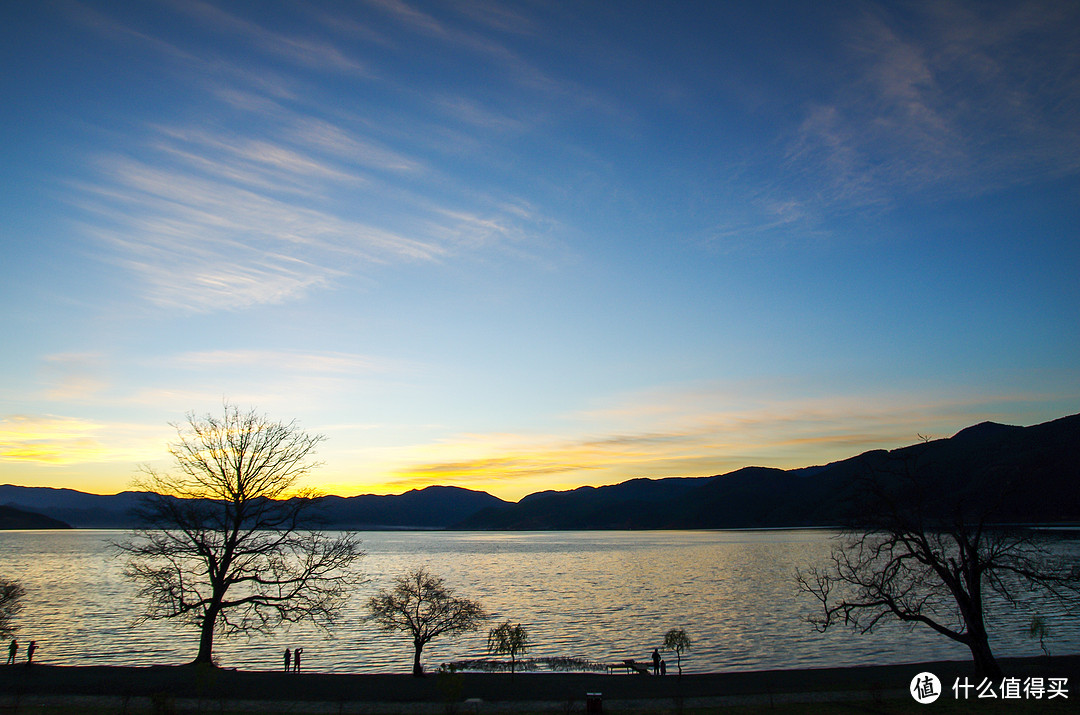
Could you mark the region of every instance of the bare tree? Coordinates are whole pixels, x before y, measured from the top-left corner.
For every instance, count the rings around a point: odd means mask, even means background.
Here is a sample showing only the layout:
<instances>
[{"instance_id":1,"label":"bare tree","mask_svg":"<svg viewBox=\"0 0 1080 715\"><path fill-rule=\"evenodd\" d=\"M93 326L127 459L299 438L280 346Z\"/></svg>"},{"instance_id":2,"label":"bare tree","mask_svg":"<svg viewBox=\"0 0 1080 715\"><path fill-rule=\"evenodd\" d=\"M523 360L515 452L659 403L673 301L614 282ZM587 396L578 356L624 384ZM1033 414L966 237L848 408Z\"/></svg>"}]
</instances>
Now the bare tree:
<instances>
[{"instance_id":1,"label":"bare tree","mask_svg":"<svg viewBox=\"0 0 1080 715\"><path fill-rule=\"evenodd\" d=\"M15 617L23 607L22 598L25 594L24 588L16 582L0 578L0 637L7 637L13 635L17 627L14 623Z\"/></svg>"},{"instance_id":2,"label":"bare tree","mask_svg":"<svg viewBox=\"0 0 1080 715\"><path fill-rule=\"evenodd\" d=\"M252 410L244 412L226 403L223 417L188 415L186 424L174 425L179 439L168 446L178 471L170 475L145 467L139 486L148 493L138 513L145 526L134 531L128 540L116 546L129 557L125 574L139 585L139 594L148 604L142 620L174 619L194 624L201 633L196 663L212 663L214 636L266 632L286 622L310 621L327 629L333 624L351 590L361 579L350 567L364 554L354 533L332 536L311 528L315 493L296 489L296 481L318 466L311 458L323 436L304 433L295 422L274 422Z\"/></svg>"},{"instance_id":3,"label":"bare tree","mask_svg":"<svg viewBox=\"0 0 1080 715\"><path fill-rule=\"evenodd\" d=\"M511 675L514 675L516 668L516 659L519 654L525 653L529 645L527 630L519 624L513 625L508 620L502 624L489 630L487 647L489 652L497 655L502 654L509 655L511 660Z\"/></svg>"},{"instance_id":4,"label":"bare tree","mask_svg":"<svg viewBox=\"0 0 1080 715\"><path fill-rule=\"evenodd\" d=\"M423 567L397 578L394 587L390 591L382 590L368 601L369 619L385 630L405 632L411 637L414 645L413 676L423 677L421 658L423 648L435 637L444 634L454 634L476 630L488 616L480 604L472 600L455 596L453 590L447 586L442 578L432 575Z\"/></svg>"},{"instance_id":5,"label":"bare tree","mask_svg":"<svg viewBox=\"0 0 1080 715\"><path fill-rule=\"evenodd\" d=\"M817 598L822 608L808 619L820 632L840 623L867 634L887 618L910 624L921 624L968 647L979 675L995 679L1002 675L989 644L987 617L992 593L1014 608L1026 606L1035 592L1066 601L1076 601L1080 574L1031 531L994 524L993 515L1008 494L1004 491L991 499L974 500L967 494L954 498L933 469L923 472L913 466L923 451L887 456L886 467L867 468L870 475L861 480L854 506L859 520L841 534L826 568L814 568L795 574L801 589Z\"/></svg>"}]
</instances>

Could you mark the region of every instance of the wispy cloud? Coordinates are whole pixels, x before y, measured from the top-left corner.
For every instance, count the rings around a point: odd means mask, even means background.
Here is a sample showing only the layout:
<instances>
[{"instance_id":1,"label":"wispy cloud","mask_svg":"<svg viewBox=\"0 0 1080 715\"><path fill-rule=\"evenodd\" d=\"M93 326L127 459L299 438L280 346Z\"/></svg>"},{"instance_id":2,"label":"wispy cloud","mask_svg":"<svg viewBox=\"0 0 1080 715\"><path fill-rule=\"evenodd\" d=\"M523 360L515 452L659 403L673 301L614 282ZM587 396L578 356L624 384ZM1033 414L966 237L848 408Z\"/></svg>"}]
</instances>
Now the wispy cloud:
<instances>
[{"instance_id":1,"label":"wispy cloud","mask_svg":"<svg viewBox=\"0 0 1080 715\"><path fill-rule=\"evenodd\" d=\"M807 466L802 460L830 452L837 456L883 445L900 446L898 442L888 440L892 434L856 429L813 437L799 437L785 432L784 420L763 421L762 427L775 433L768 437L760 436L752 442L744 441L744 436L754 429L749 422L736 426L702 425L681 432L626 434L616 434L578 441L521 435L517 445L507 445L500 439L497 447L483 445L484 439L478 435L465 435L417 452L456 452L469 448L480 454L474 458L433 462L421 462L402 468L390 479L390 484L415 486L445 483L489 483L517 491L522 488L514 483L534 484L540 480L547 486L588 483L605 484L637 477L702 476L725 472L749 465L761 465L786 467ZM495 453L484 456L485 450Z\"/></svg>"},{"instance_id":2,"label":"wispy cloud","mask_svg":"<svg viewBox=\"0 0 1080 715\"><path fill-rule=\"evenodd\" d=\"M364 168L395 172L407 172L428 171L423 162L395 151L373 140L364 138L328 121L310 116L295 116L290 119L293 123L288 135L294 144L308 148Z\"/></svg>"},{"instance_id":3,"label":"wispy cloud","mask_svg":"<svg viewBox=\"0 0 1080 715\"><path fill-rule=\"evenodd\" d=\"M402 370L402 363L353 354L330 352L310 352L295 350L242 349L238 350L219 350L185 353L170 361L180 367L197 369L242 368L258 367L262 370L271 370L284 373L321 373L355 375L365 375Z\"/></svg>"},{"instance_id":4,"label":"wispy cloud","mask_svg":"<svg viewBox=\"0 0 1080 715\"><path fill-rule=\"evenodd\" d=\"M260 24L242 18L201 0L182 0L170 3L176 11L188 14L216 32L222 32L234 37L244 37L261 50L307 67L324 70L328 69L366 75L370 73L364 64L331 43L321 38L302 37L274 31Z\"/></svg>"},{"instance_id":5,"label":"wispy cloud","mask_svg":"<svg viewBox=\"0 0 1080 715\"><path fill-rule=\"evenodd\" d=\"M965 171L963 136L949 112L949 93L942 87L924 38L904 38L879 15L868 12L853 30L849 50L861 72L851 83L838 88L834 103L811 103L787 155L792 167L810 167L830 180L819 188L817 199L829 203L862 204L883 202L898 189L911 189L954 177Z\"/></svg>"},{"instance_id":6,"label":"wispy cloud","mask_svg":"<svg viewBox=\"0 0 1080 715\"><path fill-rule=\"evenodd\" d=\"M851 70L836 76L850 78L835 85L831 98L810 102L787 153L788 169L806 186L814 186L813 199L828 206L887 204L898 194L927 191L970 194L1080 169L1080 82L1076 75L1074 41L1069 30L1079 18L1076 8L1059 2L992 6L954 2L934 2L898 9L867 9L847 30L846 59Z\"/></svg>"},{"instance_id":7,"label":"wispy cloud","mask_svg":"<svg viewBox=\"0 0 1080 715\"><path fill-rule=\"evenodd\" d=\"M426 36L454 50L465 50L482 59L486 71L508 83L508 87L524 88L539 101L529 103L534 110L551 107L557 101L563 108L586 109L600 112L613 119L622 119L626 110L592 87L564 77L555 76L490 34L491 30L516 34L534 34L539 32L534 22L524 16L505 9L488 9L484 3L461 6L453 17L438 18L403 0L365 0L368 5L378 8L395 19L410 32ZM495 116L492 112L466 105L472 117L490 119ZM468 25L480 24L480 31ZM463 17L470 22L460 22Z\"/></svg>"},{"instance_id":8,"label":"wispy cloud","mask_svg":"<svg viewBox=\"0 0 1080 715\"><path fill-rule=\"evenodd\" d=\"M52 465L63 465L108 462L135 463L160 456L162 442L159 438L162 433L161 429L138 426L111 424L55 415L10 415L0 418L0 461L31 462Z\"/></svg>"},{"instance_id":9,"label":"wispy cloud","mask_svg":"<svg viewBox=\"0 0 1080 715\"><path fill-rule=\"evenodd\" d=\"M784 397L749 388L699 385L694 389L640 393L603 408L581 413L575 417L579 427L592 425L595 430L623 428L584 439L547 434L465 434L408 449L407 464L388 474L386 483L400 489L443 483L471 484L515 498L541 488L565 488L582 484L609 484L637 477L702 476L723 473L750 465L792 468L822 464L876 448L895 448L916 442L920 433L944 438L971 424L994 417L1016 403L1045 396L1005 394L972 395L956 390L951 394L880 393L822 397Z\"/></svg>"},{"instance_id":10,"label":"wispy cloud","mask_svg":"<svg viewBox=\"0 0 1080 715\"><path fill-rule=\"evenodd\" d=\"M522 35L530 35L539 31L538 25L535 20L529 17L508 3L497 0L463 0L453 4L454 9L458 12L487 27L498 31Z\"/></svg>"},{"instance_id":11,"label":"wispy cloud","mask_svg":"<svg viewBox=\"0 0 1080 715\"><path fill-rule=\"evenodd\" d=\"M742 201L738 206L732 205L723 210L721 219L703 231L699 242L711 251L726 254L736 253L743 254L752 253L764 246L773 247L787 243L794 229L802 241L819 233L820 211L810 200L794 198L787 190L777 190L773 196L763 192Z\"/></svg>"},{"instance_id":12,"label":"wispy cloud","mask_svg":"<svg viewBox=\"0 0 1080 715\"><path fill-rule=\"evenodd\" d=\"M509 115L504 112L490 108L465 97L457 96L446 96L435 99L435 103L447 115L465 123L490 131L520 133L532 127L524 119Z\"/></svg>"},{"instance_id":13,"label":"wispy cloud","mask_svg":"<svg viewBox=\"0 0 1080 715\"><path fill-rule=\"evenodd\" d=\"M96 399L110 386L105 376L105 356L98 353L81 352L83 353L62 353L46 355L43 360L44 379L48 387L45 392L45 397L51 401L68 402L85 402Z\"/></svg>"},{"instance_id":14,"label":"wispy cloud","mask_svg":"<svg viewBox=\"0 0 1080 715\"><path fill-rule=\"evenodd\" d=\"M238 60L163 40L75 3L72 15L80 22L172 60L176 79L206 93L188 120L134 124L123 150L96 156L90 177L71 182L71 203L83 211L79 229L108 246L106 257L137 275L142 294L158 306L203 312L290 301L388 263L442 261L457 251L490 247L501 240L518 241L532 230L520 212L503 210L524 203L502 192L476 188L442 174L426 157L431 134L414 125L407 131L382 118L378 122L322 96L289 68L326 73L345 71L359 75L350 81L370 82L366 69L333 44L293 36L200 1L165 5L200 24L205 32L227 32L286 62L268 64L259 56ZM513 120L476 103L449 100L432 104L443 118L457 113L456 123L513 126ZM183 37L197 45L197 33Z\"/></svg>"},{"instance_id":15,"label":"wispy cloud","mask_svg":"<svg viewBox=\"0 0 1080 715\"><path fill-rule=\"evenodd\" d=\"M293 100L297 98L297 90L303 86L301 82L263 64L256 69L246 67L229 60L218 53L200 48L186 48L151 31L142 30L77 0L67 0L61 6L67 17L77 25L91 29L113 41L136 46L168 61L172 65L173 77L188 81L195 77L223 97L246 95L249 102L261 98L261 107L278 106L273 102L267 102L266 98L277 100Z\"/></svg>"},{"instance_id":16,"label":"wispy cloud","mask_svg":"<svg viewBox=\"0 0 1080 715\"><path fill-rule=\"evenodd\" d=\"M140 376L137 388L114 392L101 402L115 408L137 409L164 423L192 410L200 414L217 411L223 402L258 408L272 415L302 419L314 429L322 430L329 415L352 414L373 400L382 399L388 390L409 389L425 379L429 366L416 360L319 349L246 348L239 347L150 355L124 359L129 371ZM347 439L335 441L331 448L334 452L348 451L350 446Z\"/></svg>"},{"instance_id":17,"label":"wispy cloud","mask_svg":"<svg viewBox=\"0 0 1080 715\"><path fill-rule=\"evenodd\" d=\"M392 260L429 260L445 253L444 246L343 217L333 209L320 209L299 181L305 176L326 182L351 183L357 179L288 148L265 140L242 142L229 152L212 152L207 145L227 143L227 139L199 137L200 144L181 145L175 138L159 132L156 144L168 143L177 161L168 164L110 156L99 162L100 183L78 185L81 205L94 220L85 230L112 244L118 261L139 275L152 300L162 305L205 311L287 300L329 283L360 263L377 263Z\"/></svg>"}]
</instances>

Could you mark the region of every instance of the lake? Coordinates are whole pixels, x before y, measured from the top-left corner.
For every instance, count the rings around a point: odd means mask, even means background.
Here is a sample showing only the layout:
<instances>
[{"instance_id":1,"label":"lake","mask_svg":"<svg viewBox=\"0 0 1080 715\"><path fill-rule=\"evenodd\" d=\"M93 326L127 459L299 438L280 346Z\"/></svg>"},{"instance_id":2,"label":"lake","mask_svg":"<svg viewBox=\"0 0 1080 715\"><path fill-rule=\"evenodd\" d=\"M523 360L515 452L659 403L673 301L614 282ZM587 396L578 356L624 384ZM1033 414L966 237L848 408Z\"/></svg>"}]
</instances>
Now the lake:
<instances>
[{"instance_id":1,"label":"lake","mask_svg":"<svg viewBox=\"0 0 1080 715\"><path fill-rule=\"evenodd\" d=\"M331 672L409 672L412 644L404 635L384 632L362 621L364 602L396 576L421 565L444 578L460 595L479 600L493 616L492 625L507 619L527 627L531 657L577 657L603 662L647 658L670 628L684 628L694 643L683 659L686 672L881 664L970 657L967 649L925 629L890 624L871 636L840 629L819 635L804 620L817 602L796 589L794 570L825 562L834 534L818 530L769 531L528 532L363 532L365 555L360 564L369 581L357 591L332 639L310 627L295 627L266 636L217 641L216 650L221 666L253 670L279 669L284 648L304 647L304 670ZM26 589L25 608L17 618L20 642L38 641L40 662L61 665L144 665L189 663L198 649L195 629L156 622L132 625L141 608L109 543L125 537L121 531L73 530L0 532L0 576L20 581ZM992 644L999 657L1040 655L1039 643L1027 636L1028 617L1001 607L992 622ZM437 638L424 651L424 666L431 669L446 661L484 657L487 629L455 639ZM1080 618L1062 613L1060 606L1041 605L1040 612L1051 624L1050 650L1053 654L1080 653ZM1071 540L1062 546L1080 558L1080 543ZM664 654L673 669L676 656Z\"/></svg>"}]
</instances>

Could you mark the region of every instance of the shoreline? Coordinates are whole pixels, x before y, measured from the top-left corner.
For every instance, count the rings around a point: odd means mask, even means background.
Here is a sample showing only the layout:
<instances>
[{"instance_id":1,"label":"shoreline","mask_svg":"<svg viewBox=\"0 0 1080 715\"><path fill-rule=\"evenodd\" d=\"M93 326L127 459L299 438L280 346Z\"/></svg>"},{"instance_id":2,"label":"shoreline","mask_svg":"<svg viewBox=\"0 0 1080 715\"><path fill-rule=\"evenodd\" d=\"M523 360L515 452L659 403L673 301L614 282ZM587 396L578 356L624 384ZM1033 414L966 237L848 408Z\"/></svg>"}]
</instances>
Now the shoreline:
<instances>
[{"instance_id":1,"label":"shoreline","mask_svg":"<svg viewBox=\"0 0 1080 715\"><path fill-rule=\"evenodd\" d=\"M929 670L938 676L947 695L955 678L974 678L974 666L969 660L895 665L755 671L656 676L632 674L562 673L484 673L432 674L420 679L405 673L365 674L292 673L181 666L52 666L43 664L0 666L0 707L27 705L58 709L94 706L110 712L153 710L166 701L177 711L201 710L207 701L236 712L444 712L448 706L465 707L465 712L548 711L585 711L586 693L599 693L609 710L646 710L677 703L690 708L710 708L737 705L905 698L909 683L916 674ZM1068 677L1072 705L1080 695L1080 655L998 659L1007 677Z\"/></svg>"},{"instance_id":2,"label":"shoreline","mask_svg":"<svg viewBox=\"0 0 1080 715\"><path fill-rule=\"evenodd\" d=\"M533 529L515 528L471 528L414 526L344 525L323 525L317 531L344 531L360 533L393 533L406 532L441 533L512 533L516 534L529 533L541 534L565 532L570 533L590 532L605 533L631 532L636 533L659 532L772 532L795 531L842 531L846 528L842 524L789 526L721 527L661 527L644 529L624 528ZM136 526L70 526L64 527L40 528L7 528L0 525L0 533L21 533L77 531L96 532L131 532ZM1080 531L1080 522L1071 523L1006 524L1019 528L1050 531Z\"/></svg>"}]
</instances>

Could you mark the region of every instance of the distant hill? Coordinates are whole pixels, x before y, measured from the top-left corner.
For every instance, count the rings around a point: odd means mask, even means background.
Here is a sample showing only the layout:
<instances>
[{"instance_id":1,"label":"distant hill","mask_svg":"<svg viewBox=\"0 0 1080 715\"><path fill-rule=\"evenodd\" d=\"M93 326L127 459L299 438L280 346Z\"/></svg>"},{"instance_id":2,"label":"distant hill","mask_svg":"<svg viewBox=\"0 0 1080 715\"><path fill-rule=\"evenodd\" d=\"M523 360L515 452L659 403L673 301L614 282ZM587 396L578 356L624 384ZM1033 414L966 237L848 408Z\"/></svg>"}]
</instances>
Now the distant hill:
<instances>
[{"instance_id":1,"label":"distant hill","mask_svg":"<svg viewBox=\"0 0 1080 715\"><path fill-rule=\"evenodd\" d=\"M72 528L69 524L37 513L23 510L8 506L0 506L0 530L47 529L68 529Z\"/></svg>"},{"instance_id":2,"label":"distant hill","mask_svg":"<svg viewBox=\"0 0 1080 715\"><path fill-rule=\"evenodd\" d=\"M412 490L400 495L363 495L350 497L328 496L322 498L319 515L327 524L339 528L418 528L422 529L445 528L461 521L484 509L504 506L510 503L486 493L457 487L441 486L433 486L418 490Z\"/></svg>"},{"instance_id":3,"label":"distant hill","mask_svg":"<svg viewBox=\"0 0 1080 715\"><path fill-rule=\"evenodd\" d=\"M138 501L139 493L129 491L114 495L102 495L90 494L71 489L43 487L26 487L10 485L0 485L0 504L37 512L68 523L77 528L125 528L132 523L131 510Z\"/></svg>"},{"instance_id":4,"label":"distant hill","mask_svg":"<svg viewBox=\"0 0 1080 715\"><path fill-rule=\"evenodd\" d=\"M548 491L530 494L517 503L489 507L460 522L455 528L538 530L664 528L665 516L656 512L656 506L671 503L705 483L710 478L674 478L655 480L641 478L601 488L586 486L569 491Z\"/></svg>"},{"instance_id":5,"label":"distant hill","mask_svg":"<svg viewBox=\"0 0 1080 715\"><path fill-rule=\"evenodd\" d=\"M834 526L850 521L855 485L869 474L885 475L904 464L941 494L976 511L998 499L995 519L1016 523L1080 523L1080 414L1029 427L1018 427L986 422L964 429L952 437L892 450L875 450L827 465L787 470L751 466L723 475L689 478L635 479L615 485L533 493L512 504L486 493L456 487L434 486L397 495L327 496L320 500L321 525L327 528L374 529L433 529L524 530L752 528ZM4 485L0 487L0 505L37 513L83 528L128 528L135 525L131 512L141 495L135 491L105 496L64 489Z\"/></svg>"},{"instance_id":6,"label":"distant hill","mask_svg":"<svg viewBox=\"0 0 1080 715\"><path fill-rule=\"evenodd\" d=\"M727 474L701 478L639 479L611 486L532 494L517 503L485 509L455 525L461 529L595 529L760 528L840 525L853 519L852 500L858 481L870 474L887 474L901 464L918 472L919 478L972 510L985 508L1004 493L1009 497L996 507L995 518L1004 523L1080 523L1080 414L1030 427L1016 427L986 422L963 430L952 437L890 451L876 450L824 466L790 470L750 467Z\"/></svg>"},{"instance_id":7,"label":"distant hill","mask_svg":"<svg viewBox=\"0 0 1080 715\"><path fill-rule=\"evenodd\" d=\"M320 507L314 511L324 528L376 529L385 528L445 528L464 519L485 508L500 506L508 503L486 493L454 487L435 486L391 496L367 495L348 497L328 496L320 500ZM0 504L18 509L35 511L69 523L78 528L129 528L138 525L132 511L143 495L138 492L124 492L114 495L96 495L69 489L0 485Z\"/></svg>"}]
</instances>

